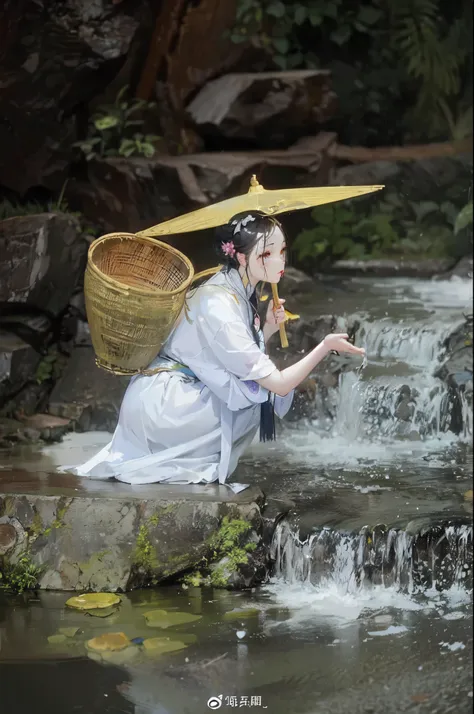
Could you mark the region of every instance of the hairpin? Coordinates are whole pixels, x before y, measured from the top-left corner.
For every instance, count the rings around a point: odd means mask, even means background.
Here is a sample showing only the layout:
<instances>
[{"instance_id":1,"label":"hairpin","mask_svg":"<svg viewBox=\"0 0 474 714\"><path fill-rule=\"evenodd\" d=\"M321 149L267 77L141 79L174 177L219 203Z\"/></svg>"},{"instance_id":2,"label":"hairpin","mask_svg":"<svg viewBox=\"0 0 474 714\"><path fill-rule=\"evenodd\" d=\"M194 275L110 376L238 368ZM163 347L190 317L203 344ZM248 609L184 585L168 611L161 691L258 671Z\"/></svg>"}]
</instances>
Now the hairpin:
<instances>
[{"instance_id":1,"label":"hairpin","mask_svg":"<svg viewBox=\"0 0 474 714\"><path fill-rule=\"evenodd\" d=\"M234 235L241 230L242 226L245 226L248 222L256 220L256 217L250 214L245 217L244 218L237 221L233 232Z\"/></svg>"}]
</instances>

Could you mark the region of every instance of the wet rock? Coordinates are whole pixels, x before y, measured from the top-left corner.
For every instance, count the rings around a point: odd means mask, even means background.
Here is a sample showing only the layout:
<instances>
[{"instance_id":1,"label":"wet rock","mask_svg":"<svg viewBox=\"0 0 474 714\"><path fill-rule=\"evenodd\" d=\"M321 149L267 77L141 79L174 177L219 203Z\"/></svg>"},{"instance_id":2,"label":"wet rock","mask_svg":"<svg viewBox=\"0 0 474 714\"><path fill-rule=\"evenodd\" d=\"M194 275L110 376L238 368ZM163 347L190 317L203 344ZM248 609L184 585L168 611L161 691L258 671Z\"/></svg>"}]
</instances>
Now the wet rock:
<instances>
[{"instance_id":1,"label":"wet rock","mask_svg":"<svg viewBox=\"0 0 474 714\"><path fill-rule=\"evenodd\" d=\"M332 117L336 108L336 96L332 90L330 72L325 70L292 70L294 71L232 74L224 75L206 84L188 105L187 110L200 134L208 138L251 141L262 147L286 147L301 136L316 133L320 125Z\"/></svg>"},{"instance_id":2,"label":"wet rock","mask_svg":"<svg viewBox=\"0 0 474 714\"><path fill-rule=\"evenodd\" d=\"M82 431L95 430L113 431L116 425L121 402L129 380L105 371L96 366L94 351L89 347L75 347L60 379L53 388L49 400L48 412L52 415L73 422L76 430Z\"/></svg>"},{"instance_id":3,"label":"wet rock","mask_svg":"<svg viewBox=\"0 0 474 714\"><path fill-rule=\"evenodd\" d=\"M393 192L412 202L430 201L440 204L446 201L452 201L460 207L464 205L472 178L472 156L466 155L455 157L441 157L399 162L381 161L360 163L337 168L332 173L330 180L330 185L361 185L366 184L385 185L385 189L380 196Z\"/></svg>"},{"instance_id":4,"label":"wet rock","mask_svg":"<svg viewBox=\"0 0 474 714\"><path fill-rule=\"evenodd\" d=\"M39 584L42 589L103 591L112 592L140 587L167 580L195 567L209 555L209 545L226 516L248 523L251 532L263 501L263 494L254 487L235 496L229 489L217 486L160 486L143 487L138 490L124 484L105 482L94 482L63 474L43 475L41 481L33 474L18 474L17 487L10 477L0 471L0 523L18 524L27 537L28 552L34 564L42 566Z\"/></svg>"},{"instance_id":5,"label":"wet rock","mask_svg":"<svg viewBox=\"0 0 474 714\"><path fill-rule=\"evenodd\" d=\"M294 507L295 503L288 499L283 500L278 498L269 497L266 500L262 515L262 540L265 545L270 545L276 528L278 525L288 514Z\"/></svg>"},{"instance_id":6,"label":"wet rock","mask_svg":"<svg viewBox=\"0 0 474 714\"><path fill-rule=\"evenodd\" d=\"M0 555L4 555L8 553L15 545L17 541L17 534L15 528L11 524L7 523L0 523Z\"/></svg>"},{"instance_id":7,"label":"wet rock","mask_svg":"<svg viewBox=\"0 0 474 714\"><path fill-rule=\"evenodd\" d=\"M14 217L0 221L0 301L16 301L27 303L57 315L66 308L82 276L85 265L87 245L83 239L80 224L73 215L61 213L46 213Z\"/></svg>"},{"instance_id":8,"label":"wet rock","mask_svg":"<svg viewBox=\"0 0 474 714\"><path fill-rule=\"evenodd\" d=\"M472 256L465 256L446 274L439 276L440 278L445 279L455 278L468 279L472 279L473 273L473 260Z\"/></svg>"},{"instance_id":9,"label":"wet rock","mask_svg":"<svg viewBox=\"0 0 474 714\"><path fill-rule=\"evenodd\" d=\"M0 417L0 448L7 448L16 443L25 443L38 440L40 437L40 431L27 427L25 424L18 420L6 417Z\"/></svg>"},{"instance_id":10,"label":"wet rock","mask_svg":"<svg viewBox=\"0 0 474 714\"><path fill-rule=\"evenodd\" d=\"M2 515L5 508L2 504L0 492L0 556L8 556L8 561L14 563L16 558L25 551L27 542L27 535L19 520L13 515Z\"/></svg>"},{"instance_id":11,"label":"wet rock","mask_svg":"<svg viewBox=\"0 0 474 714\"><path fill-rule=\"evenodd\" d=\"M49 414L42 414L38 413L24 419L23 424L26 430L39 434L39 438L47 442L55 442L60 440L64 434L71 430L72 425L71 420L57 417Z\"/></svg>"},{"instance_id":12,"label":"wet rock","mask_svg":"<svg viewBox=\"0 0 474 714\"><path fill-rule=\"evenodd\" d=\"M416 406L416 399L412 394L410 387L404 384L400 389L395 408L394 416L401 421L411 422Z\"/></svg>"},{"instance_id":13,"label":"wet rock","mask_svg":"<svg viewBox=\"0 0 474 714\"><path fill-rule=\"evenodd\" d=\"M38 408L49 390L43 386L44 378L36 379L36 372L50 345L70 338L69 329L65 329L68 318L69 303L82 280L86 257L87 244L83 239L80 224L73 215L61 213L47 213L16 217L0 221L0 302L4 303L0 310L0 405L4 406L11 399L17 400L8 411L31 414ZM28 385L27 393L20 392Z\"/></svg>"},{"instance_id":14,"label":"wet rock","mask_svg":"<svg viewBox=\"0 0 474 714\"><path fill-rule=\"evenodd\" d=\"M473 379L473 321L472 316L468 316L460 326L455 329L445 342L446 357L443 363L434 374L446 383L448 388L448 394L441 407L442 415L442 426L444 430L449 430L457 434L461 434L467 425L464 404L472 411Z\"/></svg>"},{"instance_id":15,"label":"wet rock","mask_svg":"<svg viewBox=\"0 0 474 714\"><path fill-rule=\"evenodd\" d=\"M32 2L22 3L21 22L14 23L16 30L8 38L0 71L1 96L0 101L0 144L2 148L2 160L0 164L0 184L22 195L31 187L44 186L58 192L67 176L73 150L72 144L76 139L73 113L83 104L99 93L113 78L127 54L139 27L138 18L148 5L143 0L134 3L87 0L83 3L76 0L53 0L47 4ZM16 14L15 3L9 3L3 23L8 26Z\"/></svg>"}]
</instances>

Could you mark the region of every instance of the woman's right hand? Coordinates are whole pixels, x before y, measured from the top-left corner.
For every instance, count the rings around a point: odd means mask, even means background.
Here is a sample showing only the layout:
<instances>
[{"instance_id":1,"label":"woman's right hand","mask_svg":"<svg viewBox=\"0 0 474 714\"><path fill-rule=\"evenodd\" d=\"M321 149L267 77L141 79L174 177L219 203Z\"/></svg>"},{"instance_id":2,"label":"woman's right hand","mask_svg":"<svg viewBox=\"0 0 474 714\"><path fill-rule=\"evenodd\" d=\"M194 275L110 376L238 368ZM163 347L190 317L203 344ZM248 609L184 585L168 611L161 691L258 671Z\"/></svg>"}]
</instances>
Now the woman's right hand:
<instances>
[{"instance_id":1,"label":"woman's right hand","mask_svg":"<svg viewBox=\"0 0 474 714\"><path fill-rule=\"evenodd\" d=\"M356 355L365 356L365 349L352 345L348 340L349 335L345 333L341 333L337 334L331 333L324 338L324 344L328 351L334 351L340 353L348 353Z\"/></svg>"}]
</instances>

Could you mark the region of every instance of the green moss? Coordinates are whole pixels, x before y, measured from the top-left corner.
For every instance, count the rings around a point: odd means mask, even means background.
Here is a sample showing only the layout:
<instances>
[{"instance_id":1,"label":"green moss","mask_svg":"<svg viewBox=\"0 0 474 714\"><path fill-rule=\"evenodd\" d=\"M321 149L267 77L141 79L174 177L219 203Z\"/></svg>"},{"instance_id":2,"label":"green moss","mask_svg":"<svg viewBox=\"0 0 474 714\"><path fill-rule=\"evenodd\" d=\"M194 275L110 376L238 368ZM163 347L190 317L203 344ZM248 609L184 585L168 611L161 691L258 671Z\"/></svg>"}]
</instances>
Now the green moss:
<instances>
[{"instance_id":1,"label":"green moss","mask_svg":"<svg viewBox=\"0 0 474 714\"><path fill-rule=\"evenodd\" d=\"M41 516L38 511L35 511L32 524L30 528L30 535L34 537L38 537L40 535L44 532L44 525Z\"/></svg>"},{"instance_id":2,"label":"green moss","mask_svg":"<svg viewBox=\"0 0 474 714\"><path fill-rule=\"evenodd\" d=\"M229 577L238 570L239 566L248 563L248 553L256 549L256 543L243 544L243 541L252 527L250 523L242 519L235 519L225 516L219 528L209 539L209 557L203 559L203 565L195 571L185 576L183 582L187 585L202 585L207 584L221 589L228 585ZM225 562L209 570L209 575L204 575L202 571L212 563L225 559Z\"/></svg>"},{"instance_id":3,"label":"green moss","mask_svg":"<svg viewBox=\"0 0 474 714\"><path fill-rule=\"evenodd\" d=\"M143 568L147 571L152 571L158 567L158 560L155 548L151 542L149 536L149 529L147 524L142 524L140 527L136 542L135 551L133 557L133 562L138 566Z\"/></svg>"},{"instance_id":4,"label":"green moss","mask_svg":"<svg viewBox=\"0 0 474 714\"><path fill-rule=\"evenodd\" d=\"M60 529L58 528L64 527L64 518L72 502L72 500L68 502L64 502L64 500L60 499L58 506L56 510L56 516L50 526L43 530L42 535L47 536L55 529Z\"/></svg>"},{"instance_id":5,"label":"green moss","mask_svg":"<svg viewBox=\"0 0 474 714\"><path fill-rule=\"evenodd\" d=\"M33 563L29 554L25 550L13 564L5 558L0 561L0 588L17 593L21 593L26 590L35 589L38 585L38 580L41 573L41 568L39 568Z\"/></svg>"},{"instance_id":6,"label":"green moss","mask_svg":"<svg viewBox=\"0 0 474 714\"><path fill-rule=\"evenodd\" d=\"M2 515L8 516L10 517L14 515L15 511L15 500L14 498L10 496L6 496L3 500L3 509Z\"/></svg>"}]
</instances>

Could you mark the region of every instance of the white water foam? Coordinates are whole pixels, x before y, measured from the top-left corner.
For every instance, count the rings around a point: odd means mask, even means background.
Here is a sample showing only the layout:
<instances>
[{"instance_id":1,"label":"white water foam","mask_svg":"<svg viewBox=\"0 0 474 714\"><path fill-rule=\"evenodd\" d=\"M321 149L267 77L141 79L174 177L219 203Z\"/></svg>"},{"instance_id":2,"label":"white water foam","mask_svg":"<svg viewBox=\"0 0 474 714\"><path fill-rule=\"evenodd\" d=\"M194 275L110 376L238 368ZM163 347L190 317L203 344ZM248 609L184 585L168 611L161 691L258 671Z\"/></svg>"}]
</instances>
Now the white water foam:
<instances>
[{"instance_id":1,"label":"white water foam","mask_svg":"<svg viewBox=\"0 0 474 714\"><path fill-rule=\"evenodd\" d=\"M378 584L373 584L367 580L362 566L368 555L364 554L365 536L355 536L333 533L326 529L302 542L287 524L280 524L275 533L273 544L273 555L276 561L274 578L265 588L277 605L292 610L291 623L296 625L319 616L334 618L340 621L352 621L360 617L363 612L389 608L407 611L435 610L448 619L451 611L471 602L472 593L465 585L465 563L469 556L467 548L472 545L472 526L446 527L444 537L449 541L450 555L456 560L452 584L443 591L439 591L434 577L428 588L414 582L413 544L414 538L405 532L390 531L375 555L380 564L380 555L386 559L385 572L382 566ZM465 613L457 611L456 617L465 617Z\"/></svg>"}]
</instances>

